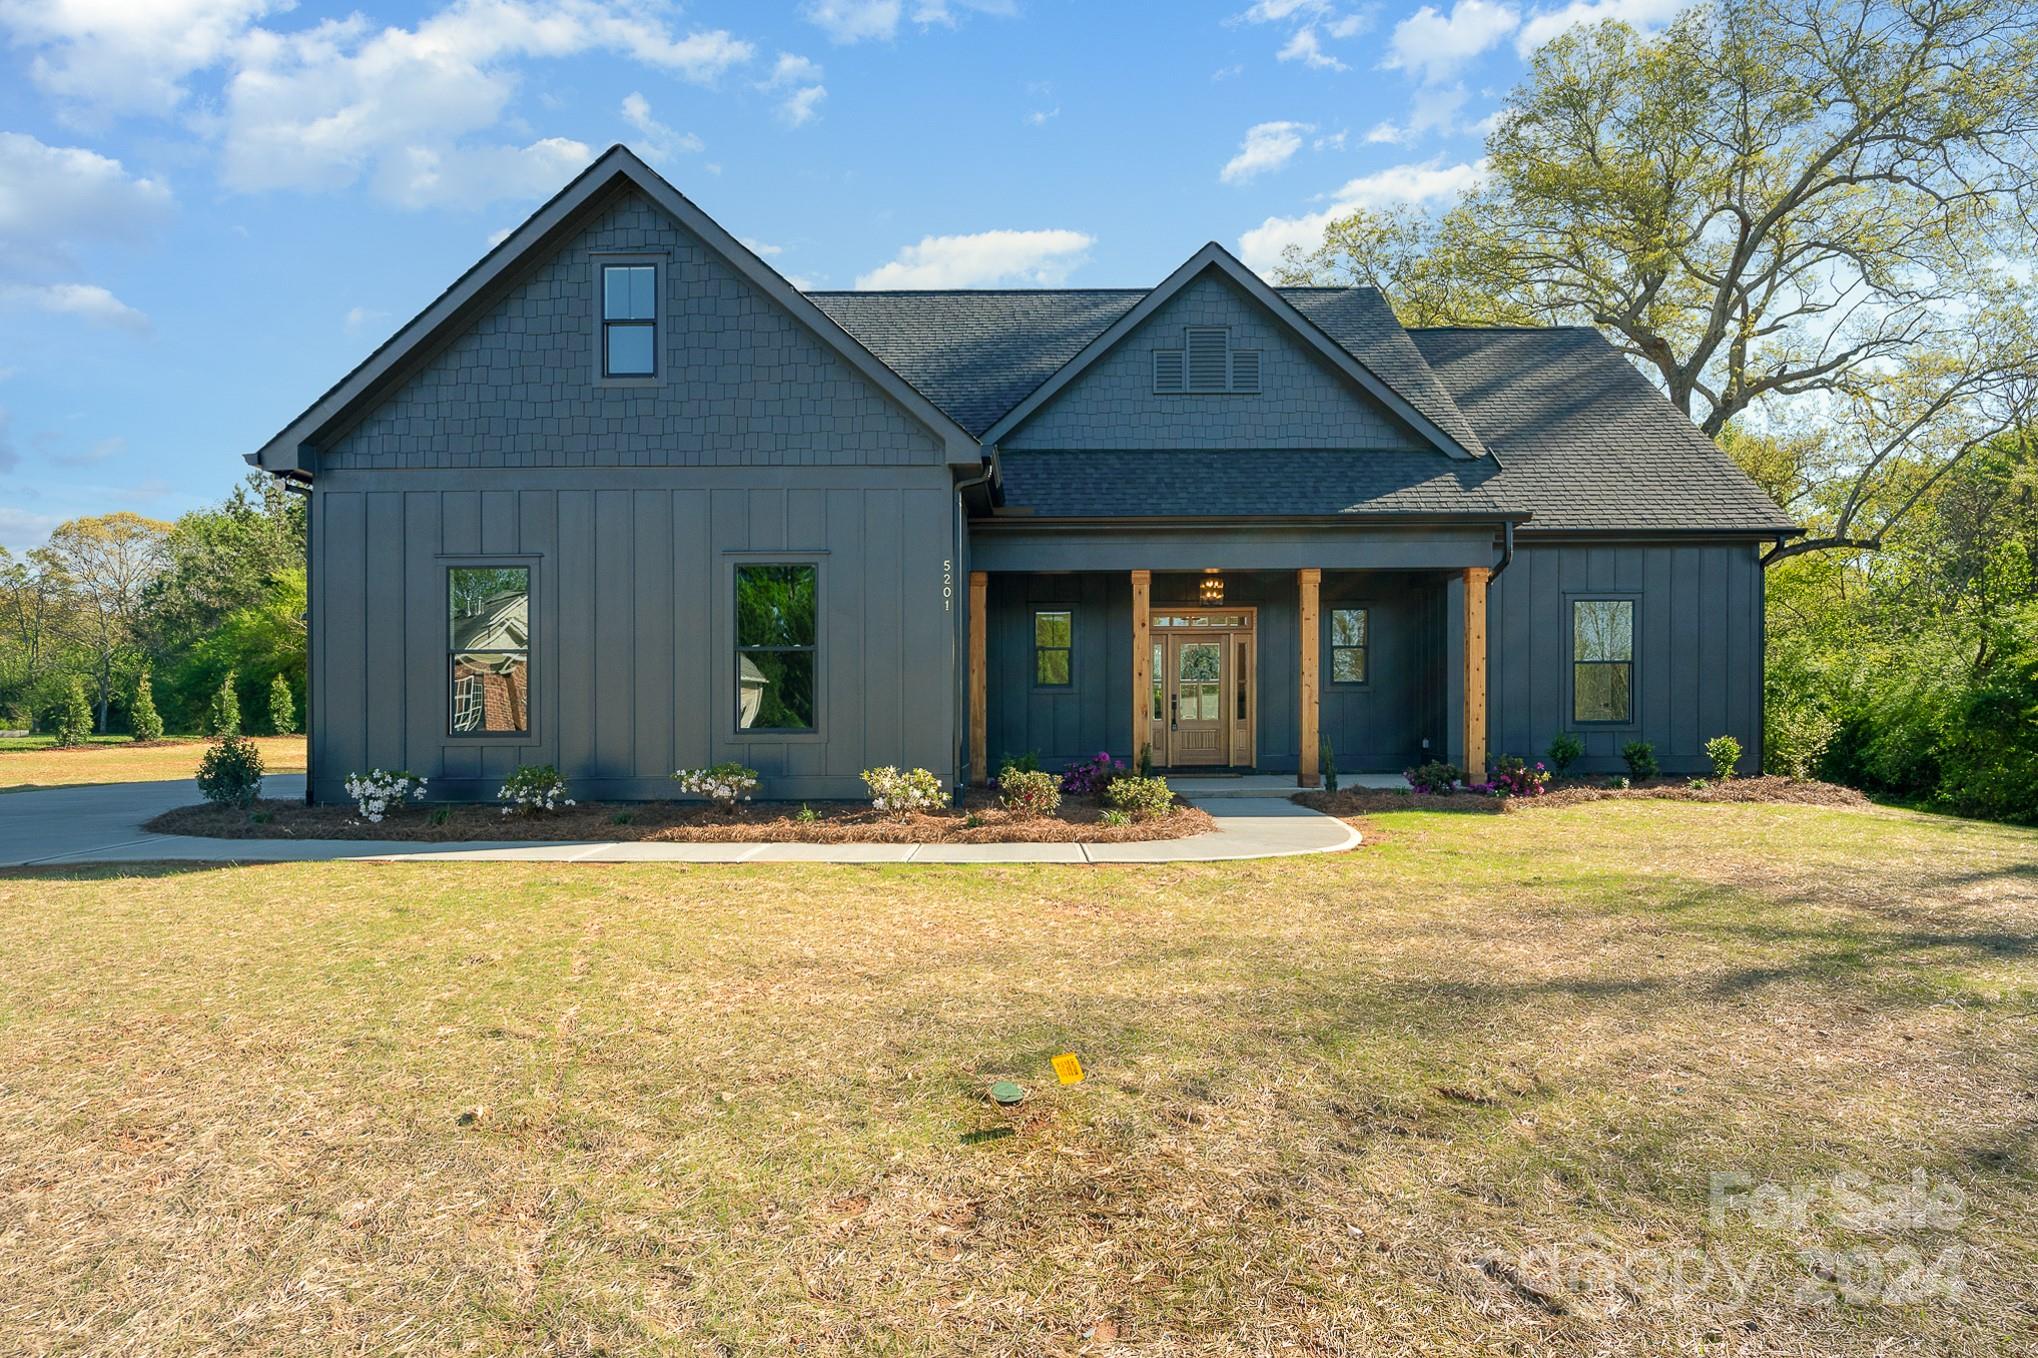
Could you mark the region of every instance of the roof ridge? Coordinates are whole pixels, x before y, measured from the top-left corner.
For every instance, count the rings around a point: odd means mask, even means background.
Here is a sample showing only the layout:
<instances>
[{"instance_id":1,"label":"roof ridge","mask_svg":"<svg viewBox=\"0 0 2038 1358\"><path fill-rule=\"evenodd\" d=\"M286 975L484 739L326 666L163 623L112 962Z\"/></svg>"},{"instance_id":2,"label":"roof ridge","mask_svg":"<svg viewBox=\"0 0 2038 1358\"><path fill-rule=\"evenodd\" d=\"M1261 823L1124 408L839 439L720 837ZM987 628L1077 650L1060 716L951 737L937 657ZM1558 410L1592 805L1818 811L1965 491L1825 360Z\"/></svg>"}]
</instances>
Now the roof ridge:
<instances>
[{"instance_id":1,"label":"roof ridge","mask_svg":"<svg viewBox=\"0 0 2038 1358\"><path fill-rule=\"evenodd\" d=\"M1095 288L956 288L934 289L820 289L804 290L806 296L991 296L995 295L1064 296L1105 293L1124 295L1143 295L1153 289L1134 287L1099 287Z\"/></svg>"}]
</instances>

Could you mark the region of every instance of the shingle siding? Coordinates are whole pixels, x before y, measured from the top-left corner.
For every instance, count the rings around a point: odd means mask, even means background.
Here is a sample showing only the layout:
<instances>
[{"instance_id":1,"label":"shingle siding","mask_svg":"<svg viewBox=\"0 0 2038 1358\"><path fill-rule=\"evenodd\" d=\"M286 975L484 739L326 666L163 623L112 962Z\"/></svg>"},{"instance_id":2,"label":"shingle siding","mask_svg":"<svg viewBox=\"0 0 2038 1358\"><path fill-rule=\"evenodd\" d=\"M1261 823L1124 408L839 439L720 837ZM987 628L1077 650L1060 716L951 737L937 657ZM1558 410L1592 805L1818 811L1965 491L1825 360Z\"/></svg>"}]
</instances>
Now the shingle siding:
<instances>
[{"instance_id":1,"label":"shingle siding","mask_svg":"<svg viewBox=\"0 0 2038 1358\"><path fill-rule=\"evenodd\" d=\"M1428 446L1380 403L1312 351L1286 325L1213 271L1191 282L1097 360L1002 443L1009 449L1295 449L1318 448L1417 450ZM1262 356L1261 394L1158 395L1154 392L1152 351L1181 348L1189 327L1228 328L1231 349L1259 350Z\"/></svg>"},{"instance_id":2,"label":"shingle siding","mask_svg":"<svg viewBox=\"0 0 2038 1358\"><path fill-rule=\"evenodd\" d=\"M630 192L620 197L320 456L321 468L470 468L578 466L899 465L941 461L943 451L935 437L804 327L647 200ZM652 386L604 386L596 383L596 253L644 252L661 256L660 364L667 380Z\"/></svg>"}]
</instances>

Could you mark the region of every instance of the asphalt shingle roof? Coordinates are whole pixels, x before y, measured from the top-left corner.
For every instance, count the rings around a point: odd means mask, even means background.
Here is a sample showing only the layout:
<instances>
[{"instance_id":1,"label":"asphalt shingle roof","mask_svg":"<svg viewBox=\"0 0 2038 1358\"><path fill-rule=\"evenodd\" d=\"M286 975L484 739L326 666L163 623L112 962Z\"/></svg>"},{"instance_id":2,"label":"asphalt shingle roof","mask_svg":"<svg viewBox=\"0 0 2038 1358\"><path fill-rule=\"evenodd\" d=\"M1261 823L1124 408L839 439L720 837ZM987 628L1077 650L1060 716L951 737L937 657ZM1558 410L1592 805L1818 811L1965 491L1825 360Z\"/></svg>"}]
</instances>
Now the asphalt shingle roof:
<instances>
[{"instance_id":1,"label":"asphalt shingle roof","mask_svg":"<svg viewBox=\"0 0 2038 1358\"><path fill-rule=\"evenodd\" d=\"M1374 289L1280 288L1295 308L1463 446L1486 455L1468 463L1425 452L1170 451L1004 452L1005 503L1045 516L1128 517L1206 513L1213 502L1236 516L1395 513L1528 513L1532 530L1708 530L1773 533L1794 527L1764 493L1600 335L1587 328L1402 329ZM807 294L823 311L973 435L980 435L1147 295L1139 288L1011 291L821 292Z\"/></svg>"},{"instance_id":2,"label":"asphalt shingle roof","mask_svg":"<svg viewBox=\"0 0 2038 1358\"><path fill-rule=\"evenodd\" d=\"M1010 451L1000 454L1006 505L1048 517L1213 517L1503 514L1510 508L1494 489L1502 471L1492 459L1458 459L1427 451L1256 450Z\"/></svg>"},{"instance_id":3,"label":"asphalt shingle roof","mask_svg":"<svg viewBox=\"0 0 2038 1358\"><path fill-rule=\"evenodd\" d=\"M1602 336L1587 327L1415 329L1407 332L1456 401L1477 426L1506 469L1495 484L1507 498L1530 507L1537 531L1623 529L1788 531L1795 526L1763 491Z\"/></svg>"}]
</instances>

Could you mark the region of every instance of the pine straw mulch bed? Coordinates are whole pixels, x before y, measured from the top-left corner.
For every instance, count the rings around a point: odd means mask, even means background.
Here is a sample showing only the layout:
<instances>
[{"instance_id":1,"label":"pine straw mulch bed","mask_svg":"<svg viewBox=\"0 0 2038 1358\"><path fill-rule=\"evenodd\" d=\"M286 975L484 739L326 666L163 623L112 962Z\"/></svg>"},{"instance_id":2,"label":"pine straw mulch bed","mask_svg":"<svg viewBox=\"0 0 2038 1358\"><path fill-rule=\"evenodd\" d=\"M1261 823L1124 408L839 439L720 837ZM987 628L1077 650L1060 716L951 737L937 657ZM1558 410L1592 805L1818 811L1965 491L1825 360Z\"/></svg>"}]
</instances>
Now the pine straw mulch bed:
<instances>
[{"instance_id":1,"label":"pine straw mulch bed","mask_svg":"<svg viewBox=\"0 0 2038 1358\"><path fill-rule=\"evenodd\" d=\"M1066 800L1056 816L1025 817L1005 810L990 792L970 792L961 807L891 820L860 802L809 802L816 819L800 821L797 803L749 803L723 813L702 802L591 802L541 815L503 814L495 803L413 807L370 824L349 805L306 806L298 802L260 801L251 812L205 805L186 806L158 815L143 827L153 833L240 839L317 839L452 842L474 840L871 843L1133 842L1180 838L1215 830L1209 814L1182 803L1166 815L1117 826L1104 825L1100 806Z\"/></svg>"},{"instance_id":2,"label":"pine straw mulch bed","mask_svg":"<svg viewBox=\"0 0 2038 1358\"><path fill-rule=\"evenodd\" d=\"M1763 775L1693 788L1684 780L1658 779L1626 788L1609 787L1580 780L1553 781L1541 797L1501 798L1460 792L1446 796L1416 794L1406 790L1361 788L1299 794L1294 800L1312 809L1344 819L1371 813L1413 810L1495 814L1574 805L1603 800L1663 800L1728 803L1782 803L1837 807L1868 807L1869 799L1855 789L1818 781Z\"/></svg>"}]
</instances>

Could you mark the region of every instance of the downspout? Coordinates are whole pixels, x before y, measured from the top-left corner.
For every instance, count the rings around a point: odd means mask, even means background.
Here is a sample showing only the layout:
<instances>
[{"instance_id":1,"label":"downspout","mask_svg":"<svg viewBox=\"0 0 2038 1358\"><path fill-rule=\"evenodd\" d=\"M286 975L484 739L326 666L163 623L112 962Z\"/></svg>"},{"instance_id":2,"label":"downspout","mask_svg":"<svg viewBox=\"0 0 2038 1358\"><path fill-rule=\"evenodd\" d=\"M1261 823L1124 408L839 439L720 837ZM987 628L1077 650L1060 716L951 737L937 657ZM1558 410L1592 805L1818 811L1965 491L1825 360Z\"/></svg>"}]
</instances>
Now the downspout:
<instances>
[{"instance_id":1,"label":"downspout","mask_svg":"<svg viewBox=\"0 0 2038 1358\"><path fill-rule=\"evenodd\" d=\"M957 759L958 776L952 790L954 803L960 804L968 761L963 747L968 716L968 633L969 569L965 526L967 515L965 493L990 482L996 475L995 451L986 460L982 474L955 483L955 512L952 524L952 560L955 564L955 596L963 602L955 613L961 628L952 632L952 644L963 663L955 668L955 696L951 748Z\"/></svg>"},{"instance_id":2,"label":"downspout","mask_svg":"<svg viewBox=\"0 0 2038 1358\"><path fill-rule=\"evenodd\" d=\"M1514 555L1514 543L1515 523L1512 519L1503 521L1503 541L1500 559L1490 572L1489 581L1496 579L1511 565Z\"/></svg>"}]
</instances>

